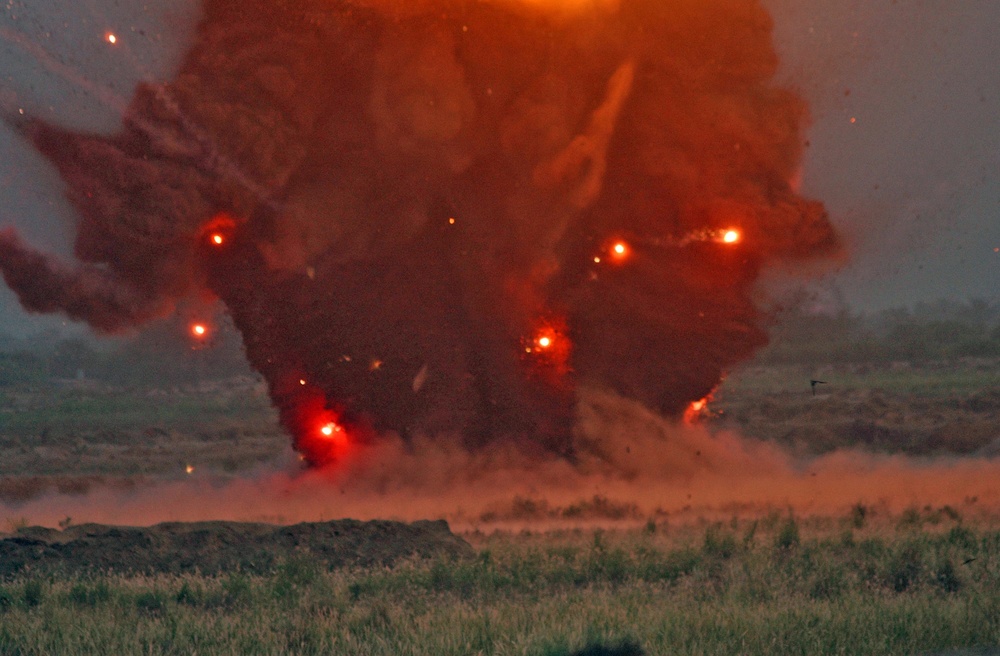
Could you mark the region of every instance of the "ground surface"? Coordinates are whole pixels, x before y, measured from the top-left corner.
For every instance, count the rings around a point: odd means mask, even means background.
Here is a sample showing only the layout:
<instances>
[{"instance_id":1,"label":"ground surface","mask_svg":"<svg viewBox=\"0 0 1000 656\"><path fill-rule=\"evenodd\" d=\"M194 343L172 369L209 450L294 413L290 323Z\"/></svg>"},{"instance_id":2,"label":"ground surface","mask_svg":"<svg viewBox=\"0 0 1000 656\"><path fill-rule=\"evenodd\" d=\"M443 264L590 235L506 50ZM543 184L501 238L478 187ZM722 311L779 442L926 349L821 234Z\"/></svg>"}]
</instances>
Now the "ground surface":
<instances>
[{"instance_id":1,"label":"ground surface","mask_svg":"<svg viewBox=\"0 0 1000 656\"><path fill-rule=\"evenodd\" d=\"M1000 360L967 358L938 362L885 362L817 366L751 364L735 372L719 389L709 410L711 425L738 429L743 435L777 442L802 455L820 454L848 446L883 453L903 453L911 455L977 455L992 456L1000 454ZM812 379L825 381L816 385L815 396L809 384Z\"/></svg>"},{"instance_id":2,"label":"ground surface","mask_svg":"<svg viewBox=\"0 0 1000 656\"><path fill-rule=\"evenodd\" d=\"M129 489L145 479L181 479L192 473L207 473L224 478L266 467L283 468L297 460L270 404L263 383L252 376L166 387L116 387L87 381L0 388L0 502L20 502L47 492L84 492L96 485ZM1000 359L961 359L944 362L847 364L819 366L751 364L730 374L701 418L712 428L736 429L743 435L780 444L799 456L819 455L845 446L884 454L993 456L1000 453ZM811 395L809 380L824 380Z\"/></svg>"},{"instance_id":3,"label":"ground surface","mask_svg":"<svg viewBox=\"0 0 1000 656\"><path fill-rule=\"evenodd\" d=\"M472 548L463 540L453 535L444 521L423 521L407 524L397 522L340 520L287 526L231 522L166 523L148 527L121 527L87 524L56 530L40 527L23 527L0 541L0 577L9 577L23 572L60 574L116 572L127 574L199 573L209 575L228 571L269 572L279 563L292 557L309 558L319 566L329 568L390 566L403 559L414 557L449 557L457 559L472 556Z\"/></svg>"}]
</instances>

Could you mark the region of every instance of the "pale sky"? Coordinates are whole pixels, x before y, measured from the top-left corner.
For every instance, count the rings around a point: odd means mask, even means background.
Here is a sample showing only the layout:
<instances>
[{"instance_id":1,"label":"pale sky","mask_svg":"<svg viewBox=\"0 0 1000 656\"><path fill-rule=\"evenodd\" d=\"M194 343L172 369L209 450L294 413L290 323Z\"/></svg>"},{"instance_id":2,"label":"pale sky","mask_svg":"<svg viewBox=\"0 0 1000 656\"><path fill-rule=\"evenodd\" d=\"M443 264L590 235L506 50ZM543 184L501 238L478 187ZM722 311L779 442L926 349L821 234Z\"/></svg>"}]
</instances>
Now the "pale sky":
<instances>
[{"instance_id":1,"label":"pale sky","mask_svg":"<svg viewBox=\"0 0 1000 656\"><path fill-rule=\"evenodd\" d=\"M775 39L783 60L781 81L799 89L812 104L813 121L803 173L803 193L824 201L848 244L851 257L839 272L827 274L821 285L837 285L856 309L873 309L941 298L997 297L1000 293L1000 192L1000 46L993 33L1000 24L1000 2L993 0L764 0L775 14ZM168 77L187 45L198 8L191 0L110 1L10 0L0 10L0 102L6 107L20 107L60 123L90 130L113 130L137 80ZM0 128L0 226L15 225L34 246L69 254L72 218L55 171L5 127ZM12 294L0 284L0 330L22 334L64 322L56 317L43 322L21 312Z\"/></svg>"}]
</instances>

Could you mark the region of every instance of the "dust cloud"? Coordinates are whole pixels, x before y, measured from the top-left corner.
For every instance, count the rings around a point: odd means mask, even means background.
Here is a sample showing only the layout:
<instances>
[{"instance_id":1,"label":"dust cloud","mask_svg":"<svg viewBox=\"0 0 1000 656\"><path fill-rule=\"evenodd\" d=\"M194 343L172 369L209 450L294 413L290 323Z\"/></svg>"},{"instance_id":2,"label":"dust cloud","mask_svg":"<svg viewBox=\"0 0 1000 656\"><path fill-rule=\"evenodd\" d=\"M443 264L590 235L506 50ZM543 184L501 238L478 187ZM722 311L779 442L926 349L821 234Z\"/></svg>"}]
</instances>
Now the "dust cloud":
<instances>
[{"instance_id":1,"label":"dust cloud","mask_svg":"<svg viewBox=\"0 0 1000 656\"><path fill-rule=\"evenodd\" d=\"M447 519L455 530L533 529L638 525L650 520L684 524L707 518L758 517L769 512L824 516L844 515L858 502L896 514L909 507L951 505L971 514L1000 512L999 461L973 458L927 459L844 451L809 460L795 459L774 445L664 419L636 402L606 391L584 390L577 440L578 461L572 462L548 452L527 452L515 442L470 452L458 437L410 441L389 437L357 450L335 468L302 470L291 464L283 471L260 471L242 478L191 477L182 481L139 483L129 490L96 488L82 495L54 495L0 508L0 517L53 526L62 521L147 525L165 521L233 520L284 523L338 519Z\"/></svg>"}]
</instances>

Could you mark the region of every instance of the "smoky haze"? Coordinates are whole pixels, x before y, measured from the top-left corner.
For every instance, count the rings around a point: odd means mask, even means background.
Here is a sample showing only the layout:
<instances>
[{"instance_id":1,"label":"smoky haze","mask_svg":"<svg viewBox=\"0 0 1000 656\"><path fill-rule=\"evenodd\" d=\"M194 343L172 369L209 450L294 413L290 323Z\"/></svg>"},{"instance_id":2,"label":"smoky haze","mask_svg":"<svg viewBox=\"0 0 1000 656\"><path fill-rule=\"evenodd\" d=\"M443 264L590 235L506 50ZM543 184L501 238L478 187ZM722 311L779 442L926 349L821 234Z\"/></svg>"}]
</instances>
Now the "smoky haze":
<instances>
[{"instance_id":1,"label":"smoky haze","mask_svg":"<svg viewBox=\"0 0 1000 656\"><path fill-rule=\"evenodd\" d=\"M821 203L800 196L793 186L802 160L808 111L802 98L777 83L771 16L756 0L639 0L574 9L509 2L440 2L398 5L382 2L242 2L207 0L195 38L171 81L140 83L111 136L83 133L7 107L9 123L58 169L76 214L74 263L39 251L10 228L0 233L0 269L26 310L59 313L111 334L139 326L193 300L221 298L242 335L249 363L262 374L298 449L315 465L342 458L353 442L387 430L412 436L455 433L472 446L507 438L575 458L574 407L580 385L604 388L674 417L712 391L727 368L751 356L766 340L755 289L770 264L837 257L840 244Z\"/></svg>"}]
</instances>

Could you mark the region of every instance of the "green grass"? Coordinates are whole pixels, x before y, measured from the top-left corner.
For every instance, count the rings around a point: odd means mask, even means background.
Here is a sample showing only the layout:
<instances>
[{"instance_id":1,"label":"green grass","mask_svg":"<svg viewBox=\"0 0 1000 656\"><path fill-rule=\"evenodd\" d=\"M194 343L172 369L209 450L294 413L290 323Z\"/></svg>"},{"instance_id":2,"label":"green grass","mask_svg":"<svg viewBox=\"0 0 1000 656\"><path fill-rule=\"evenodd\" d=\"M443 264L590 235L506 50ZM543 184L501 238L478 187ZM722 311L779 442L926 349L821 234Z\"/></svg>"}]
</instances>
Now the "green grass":
<instances>
[{"instance_id":1,"label":"green grass","mask_svg":"<svg viewBox=\"0 0 1000 656\"><path fill-rule=\"evenodd\" d=\"M729 395L786 394L790 393L810 396L810 379L819 377L828 384L817 389L822 393L838 393L877 390L889 393L922 396L947 396L1000 388L1000 363L994 359L980 364L955 361L933 363L893 365L889 363L849 364L830 365L821 360L811 365L797 364L749 365L735 372L724 381L723 388Z\"/></svg>"},{"instance_id":2,"label":"green grass","mask_svg":"<svg viewBox=\"0 0 1000 656\"><path fill-rule=\"evenodd\" d=\"M865 526L852 515L817 530L794 520L737 522L667 535L660 531L471 536L479 548L471 560L408 561L393 568L328 572L300 554L266 577L234 573L218 577L124 577L113 575L61 580L37 575L0 583L0 654L292 654L563 654L591 643L635 641L651 654L903 654L1000 644L1000 533L950 519L928 530L898 517L894 528Z\"/></svg>"},{"instance_id":3,"label":"green grass","mask_svg":"<svg viewBox=\"0 0 1000 656\"><path fill-rule=\"evenodd\" d=\"M199 394L195 392L155 395L143 390L113 390L98 392L87 390L52 390L27 407L0 412L0 432L14 434L35 432L46 429L58 432L78 431L83 428L98 427L104 430L135 430L159 424L179 428L188 428L202 423L224 420L258 421L276 421L276 416L266 397L250 394Z\"/></svg>"}]
</instances>

